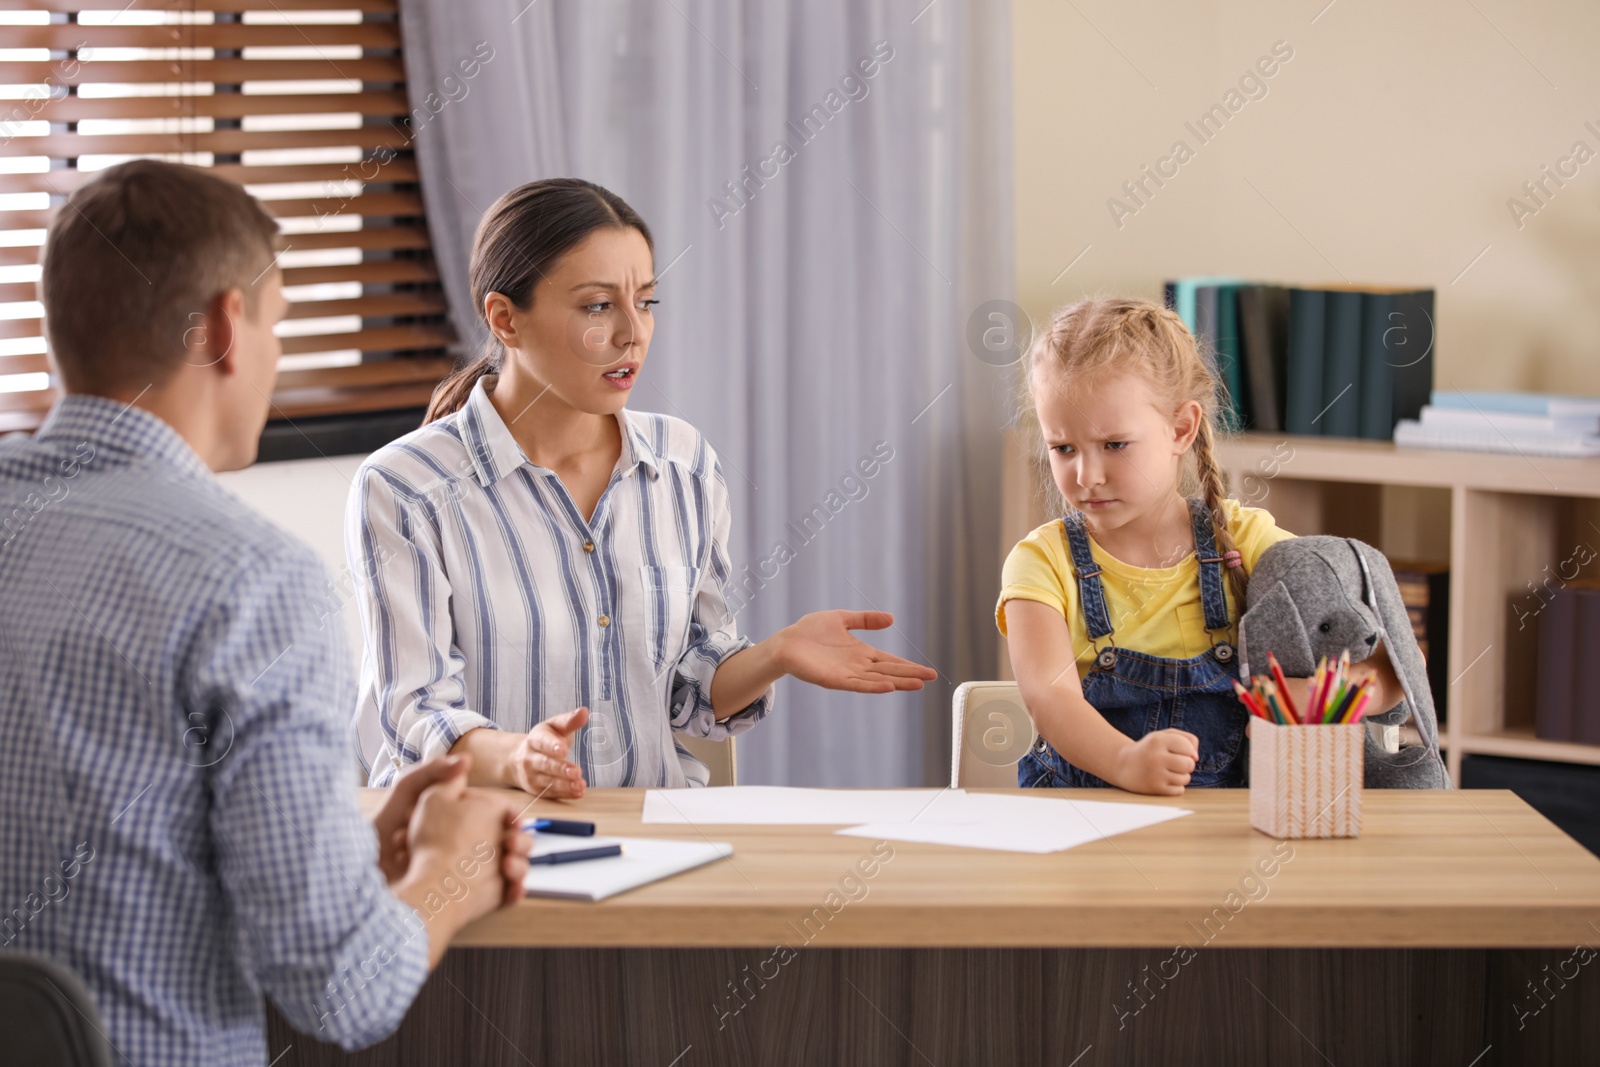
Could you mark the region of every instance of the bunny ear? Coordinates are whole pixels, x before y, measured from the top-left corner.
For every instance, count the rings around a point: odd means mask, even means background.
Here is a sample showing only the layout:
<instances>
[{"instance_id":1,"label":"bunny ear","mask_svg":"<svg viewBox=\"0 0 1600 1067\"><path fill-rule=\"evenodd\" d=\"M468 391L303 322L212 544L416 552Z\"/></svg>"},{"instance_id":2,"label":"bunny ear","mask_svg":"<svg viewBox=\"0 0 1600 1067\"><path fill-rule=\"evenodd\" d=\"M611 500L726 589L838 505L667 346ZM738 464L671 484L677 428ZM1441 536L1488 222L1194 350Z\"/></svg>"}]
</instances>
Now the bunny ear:
<instances>
[{"instance_id":1,"label":"bunny ear","mask_svg":"<svg viewBox=\"0 0 1600 1067\"><path fill-rule=\"evenodd\" d=\"M1437 725L1424 661L1392 569L1386 557L1374 547L1358 541L1352 541L1372 593L1374 611L1383 630L1384 643L1399 681L1414 724L1430 747L1437 752Z\"/></svg>"},{"instance_id":2,"label":"bunny ear","mask_svg":"<svg viewBox=\"0 0 1600 1067\"><path fill-rule=\"evenodd\" d=\"M1254 669L1259 673L1265 670L1267 652L1273 652L1287 676L1308 677L1314 673L1313 655L1309 637L1300 614L1283 582L1277 581L1267 595L1256 601L1240 619L1239 634L1241 670L1248 673L1252 656L1258 660Z\"/></svg>"}]
</instances>

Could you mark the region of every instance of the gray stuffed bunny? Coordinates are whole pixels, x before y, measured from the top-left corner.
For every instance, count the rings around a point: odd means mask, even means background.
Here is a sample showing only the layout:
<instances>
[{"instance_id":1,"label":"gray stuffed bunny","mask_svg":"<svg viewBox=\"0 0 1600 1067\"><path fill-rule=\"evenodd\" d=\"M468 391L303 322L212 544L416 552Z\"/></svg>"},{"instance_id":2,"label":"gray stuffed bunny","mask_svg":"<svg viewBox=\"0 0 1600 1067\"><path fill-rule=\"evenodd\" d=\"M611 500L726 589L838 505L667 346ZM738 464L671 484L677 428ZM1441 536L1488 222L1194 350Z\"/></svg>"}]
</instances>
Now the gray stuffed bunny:
<instances>
[{"instance_id":1,"label":"gray stuffed bunny","mask_svg":"<svg viewBox=\"0 0 1600 1067\"><path fill-rule=\"evenodd\" d=\"M1248 583L1247 608L1238 625L1241 678L1267 672L1266 653L1273 652L1287 676L1310 677L1322 656L1333 662L1347 649L1353 663L1367 659L1381 636L1406 699L1385 712L1365 716L1366 721L1393 724L1412 719L1425 744L1387 753L1368 733L1366 740L1364 785L1368 788L1450 789L1450 781L1439 752L1437 720L1425 665L1390 565L1381 552L1358 540L1326 536L1305 536L1277 542L1261 555Z\"/></svg>"}]
</instances>

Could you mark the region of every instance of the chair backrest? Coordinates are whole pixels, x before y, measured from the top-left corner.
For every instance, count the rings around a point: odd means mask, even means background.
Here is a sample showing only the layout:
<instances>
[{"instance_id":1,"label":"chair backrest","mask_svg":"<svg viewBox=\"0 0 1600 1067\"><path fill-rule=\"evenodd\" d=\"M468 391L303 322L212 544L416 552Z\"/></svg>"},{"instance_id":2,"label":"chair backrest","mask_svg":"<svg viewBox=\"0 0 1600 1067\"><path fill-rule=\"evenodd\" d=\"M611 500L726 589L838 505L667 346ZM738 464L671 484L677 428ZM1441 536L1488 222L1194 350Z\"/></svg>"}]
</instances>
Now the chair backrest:
<instances>
[{"instance_id":1,"label":"chair backrest","mask_svg":"<svg viewBox=\"0 0 1600 1067\"><path fill-rule=\"evenodd\" d=\"M978 681L960 684L953 697L951 788L1017 787L1016 765L1031 747L1037 735L1015 682L995 681Z\"/></svg>"},{"instance_id":2,"label":"chair backrest","mask_svg":"<svg viewBox=\"0 0 1600 1067\"><path fill-rule=\"evenodd\" d=\"M736 738L731 736L722 741L713 740L674 733L674 739L692 754L705 763L710 772L708 786L732 786L737 784L736 751L735 746Z\"/></svg>"},{"instance_id":3,"label":"chair backrest","mask_svg":"<svg viewBox=\"0 0 1600 1067\"><path fill-rule=\"evenodd\" d=\"M111 1061L106 1039L102 1035L95 1006L81 982L70 971L48 958L27 953L0 952L0 1039L5 1043L0 1061L39 1067L109 1067Z\"/></svg>"}]
</instances>

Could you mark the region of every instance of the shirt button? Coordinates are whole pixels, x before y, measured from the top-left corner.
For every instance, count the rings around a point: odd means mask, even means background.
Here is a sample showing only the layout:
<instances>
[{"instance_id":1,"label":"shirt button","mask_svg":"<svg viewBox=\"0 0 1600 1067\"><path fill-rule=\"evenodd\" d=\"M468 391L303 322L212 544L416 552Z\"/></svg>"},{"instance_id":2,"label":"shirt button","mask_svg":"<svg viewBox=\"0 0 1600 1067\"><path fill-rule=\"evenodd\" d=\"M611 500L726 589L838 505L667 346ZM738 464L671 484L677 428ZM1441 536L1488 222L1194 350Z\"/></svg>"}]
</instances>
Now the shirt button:
<instances>
[{"instance_id":1,"label":"shirt button","mask_svg":"<svg viewBox=\"0 0 1600 1067\"><path fill-rule=\"evenodd\" d=\"M582 546L584 551L587 553L591 553L595 551L595 544L591 541L585 541Z\"/></svg>"},{"instance_id":2,"label":"shirt button","mask_svg":"<svg viewBox=\"0 0 1600 1067\"><path fill-rule=\"evenodd\" d=\"M608 627L610 624L610 619L608 615L601 615L598 619L598 624L602 627Z\"/></svg>"}]
</instances>

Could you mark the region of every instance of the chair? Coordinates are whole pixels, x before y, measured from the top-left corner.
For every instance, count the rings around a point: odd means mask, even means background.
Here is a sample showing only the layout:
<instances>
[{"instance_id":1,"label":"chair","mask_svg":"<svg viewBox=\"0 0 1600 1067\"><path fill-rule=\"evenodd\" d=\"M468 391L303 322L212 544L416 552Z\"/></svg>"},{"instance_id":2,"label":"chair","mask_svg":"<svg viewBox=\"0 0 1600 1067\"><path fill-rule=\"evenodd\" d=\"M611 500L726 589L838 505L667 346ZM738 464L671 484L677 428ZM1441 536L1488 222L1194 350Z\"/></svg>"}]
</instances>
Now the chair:
<instances>
[{"instance_id":1,"label":"chair","mask_svg":"<svg viewBox=\"0 0 1600 1067\"><path fill-rule=\"evenodd\" d=\"M675 740L693 755L705 763L710 772L708 786L732 786L737 784L735 738L731 736L719 742L679 733L673 735Z\"/></svg>"},{"instance_id":2,"label":"chair","mask_svg":"<svg viewBox=\"0 0 1600 1067\"><path fill-rule=\"evenodd\" d=\"M0 1056L6 1063L26 1064L30 1067L109 1067L111 1062L107 1039L103 1036L94 1003L78 978L55 961L31 953L0 952L0 1031L5 1047Z\"/></svg>"},{"instance_id":3,"label":"chair","mask_svg":"<svg viewBox=\"0 0 1600 1067\"><path fill-rule=\"evenodd\" d=\"M1037 734L1015 682L995 681L978 681L961 684L953 696L951 788L1014 788L1017 784L1016 765L1032 746Z\"/></svg>"}]
</instances>

